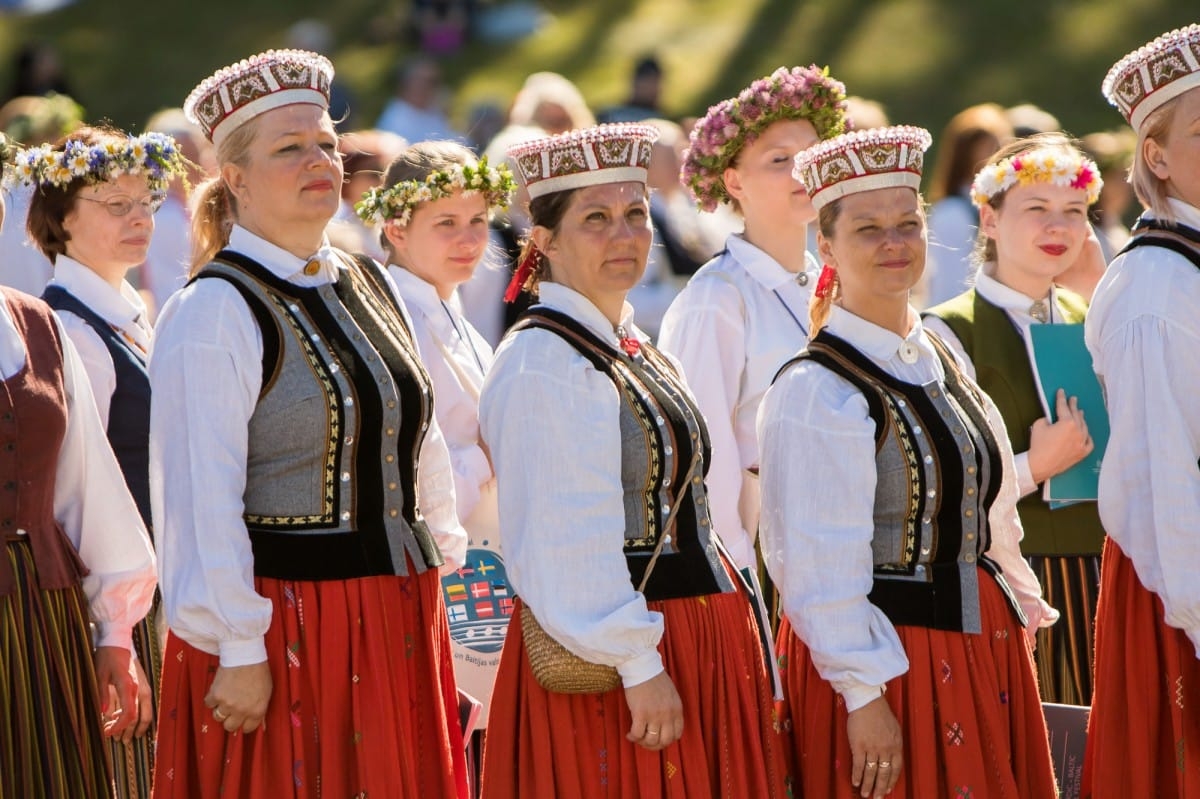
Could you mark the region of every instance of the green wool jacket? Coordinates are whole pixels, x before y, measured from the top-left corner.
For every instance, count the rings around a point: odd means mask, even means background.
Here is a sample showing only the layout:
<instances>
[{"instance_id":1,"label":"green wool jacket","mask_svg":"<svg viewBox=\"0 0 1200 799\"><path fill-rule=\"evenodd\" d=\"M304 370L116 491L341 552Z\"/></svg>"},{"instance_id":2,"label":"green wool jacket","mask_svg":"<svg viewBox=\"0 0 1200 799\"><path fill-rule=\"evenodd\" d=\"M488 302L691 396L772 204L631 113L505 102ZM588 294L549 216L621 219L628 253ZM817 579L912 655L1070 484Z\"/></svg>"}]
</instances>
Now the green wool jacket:
<instances>
[{"instance_id":1,"label":"green wool jacket","mask_svg":"<svg viewBox=\"0 0 1200 799\"><path fill-rule=\"evenodd\" d=\"M983 299L974 289L927 311L925 315L941 318L958 337L975 368L978 383L996 404L1005 423L1014 452L1019 453L1029 450L1031 425L1044 415L1024 340L1004 310ZM1017 506L1025 533L1021 548L1026 556L1057 556L1100 555L1105 535L1095 502L1080 503L1052 511L1039 490L1023 498ZM1086 301L1073 293L1058 288L1056 310L1067 323L1083 323L1086 312Z\"/></svg>"}]
</instances>

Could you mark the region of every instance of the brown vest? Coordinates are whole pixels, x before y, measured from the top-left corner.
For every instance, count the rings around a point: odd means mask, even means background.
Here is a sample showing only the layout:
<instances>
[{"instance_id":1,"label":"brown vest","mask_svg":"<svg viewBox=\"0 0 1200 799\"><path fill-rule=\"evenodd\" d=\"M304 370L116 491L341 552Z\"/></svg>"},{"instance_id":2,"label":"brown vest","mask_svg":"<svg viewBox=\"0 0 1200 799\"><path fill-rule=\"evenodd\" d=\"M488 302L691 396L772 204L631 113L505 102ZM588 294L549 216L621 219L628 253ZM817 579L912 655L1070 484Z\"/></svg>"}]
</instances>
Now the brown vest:
<instances>
[{"instance_id":1,"label":"brown vest","mask_svg":"<svg viewBox=\"0 0 1200 799\"><path fill-rule=\"evenodd\" d=\"M9 542L28 540L33 550L37 587L45 591L77 586L87 570L55 518L53 505L58 459L67 426L67 409L64 389L63 346L51 309L41 301L0 286L0 300L5 302L27 350L26 363L17 373L0 382L0 541ZM0 597L10 594L16 585L8 557L0 557Z\"/></svg>"}]
</instances>

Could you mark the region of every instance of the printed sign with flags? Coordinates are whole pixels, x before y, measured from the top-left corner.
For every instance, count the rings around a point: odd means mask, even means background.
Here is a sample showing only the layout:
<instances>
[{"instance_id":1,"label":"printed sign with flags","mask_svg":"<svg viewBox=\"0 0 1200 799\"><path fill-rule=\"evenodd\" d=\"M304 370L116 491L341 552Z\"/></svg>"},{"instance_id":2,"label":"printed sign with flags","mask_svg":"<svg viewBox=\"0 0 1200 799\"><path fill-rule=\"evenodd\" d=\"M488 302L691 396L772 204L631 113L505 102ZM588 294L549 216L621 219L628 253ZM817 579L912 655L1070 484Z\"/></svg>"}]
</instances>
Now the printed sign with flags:
<instances>
[{"instance_id":1,"label":"printed sign with flags","mask_svg":"<svg viewBox=\"0 0 1200 799\"><path fill-rule=\"evenodd\" d=\"M511 592L503 562L494 550L469 547L466 562L462 568L442 579L451 637L455 643L479 654L497 653L501 650L511 614ZM497 601L508 599L509 612L497 607ZM485 579L467 580L472 576Z\"/></svg>"}]
</instances>

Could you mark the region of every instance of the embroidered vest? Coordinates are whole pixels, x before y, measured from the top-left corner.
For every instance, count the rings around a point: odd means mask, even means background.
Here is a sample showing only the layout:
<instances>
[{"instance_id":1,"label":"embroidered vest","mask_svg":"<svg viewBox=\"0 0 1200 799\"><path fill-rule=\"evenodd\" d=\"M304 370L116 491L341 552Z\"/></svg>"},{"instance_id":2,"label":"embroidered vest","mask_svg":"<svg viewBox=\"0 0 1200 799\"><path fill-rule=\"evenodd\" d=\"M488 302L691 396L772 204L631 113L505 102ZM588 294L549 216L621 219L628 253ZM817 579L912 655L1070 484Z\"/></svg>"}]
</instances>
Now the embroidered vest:
<instances>
[{"instance_id":1,"label":"embroidered vest","mask_svg":"<svg viewBox=\"0 0 1200 799\"><path fill-rule=\"evenodd\" d=\"M1200 269L1200 231L1178 223L1169 223L1142 217L1134 227L1134 236L1118 254L1122 254L1143 246L1157 246L1171 250L1185 257Z\"/></svg>"},{"instance_id":2,"label":"embroidered vest","mask_svg":"<svg viewBox=\"0 0 1200 799\"><path fill-rule=\"evenodd\" d=\"M151 521L149 490L149 430L151 391L144 354L140 352L98 314L60 286L50 285L41 296L54 310L70 312L83 319L100 338L113 361L116 384L110 403L107 436L144 523L150 529Z\"/></svg>"},{"instance_id":3,"label":"embroidered vest","mask_svg":"<svg viewBox=\"0 0 1200 799\"><path fill-rule=\"evenodd\" d=\"M36 585L42 590L56 590L76 586L88 572L71 543L55 519L53 504L59 455L68 423L63 368L63 345L51 310L44 303L5 287L0 287L0 302L5 302L26 348L26 363L15 375L0 381L0 543L29 541L36 568ZM10 594L16 586L8 556L0 556L0 597Z\"/></svg>"},{"instance_id":4,"label":"embroidered vest","mask_svg":"<svg viewBox=\"0 0 1200 799\"><path fill-rule=\"evenodd\" d=\"M412 336L376 264L347 257L335 283L317 287L296 287L240 253L224 250L193 279L224 279L240 292L257 320L263 339L263 379L257 405L250 419L244 516L253 549L255 575L284 579L325 580L388 574L406 575L410 558L419 573L445 562L420 512L416 487L420 447L432 418L430 379L420 363Z\"/></svg>"},{"instance_id":5,"label":"embroidered vest","mask_svg":"<svg viewBox=\"0 0 1200 799\"><path fill-rule=\"evenodd\" d=\"M862 392L875 425L877 483L874 500L874 583L868 598L895 624L980 634L979 566L994 577L1006 595L1015 617L1025 624L1022 611L996 564L985 555L991 541L987 515L999 490L1003 465L985 412L975 391L959 373L951 355L936 337L930 336L945 371L944 383L910 384L889 375L842 338L822 329L803 352L783 367L809 359L837 374Z\"/></svg>"},{"instance_id":6,"label":"embroidered vest","mask_svg":"<svg viewBox=\"0 0 1200 799\"><path fill-rule=\"evenodd\" d=\"M1044 416L1024 339L1005 311L989 302L973 289L932 309L926 314L940 317L957 336L976 368L977 383L995 402L1005 423L1014 452L1024 452L1029 449L1031 424ZM1095 502L1080 503L1052 511L1039 490L1021 499L1017 506L1025 533L1020 549L1027 556L1099 555L1103 546L1104 532ZM1056 311L1067 323L1082 324L1086 312L1086 304L1082 297L1060 288L1056 293Z\"/></svg>"},{"instance_id":7,"label":"embroidered vest","mask_svg":"<svg viewBox=\"0 0 1200 799\"><path fill-rule=\"evenodd\" d=\"M714 541L703 475L707 472L710 451L708 434L701 415L669 361L649 344L642 344L639 355L632 357L610 346L570 316L542 306L533 306L512 329L542 329L558 335L613 381L621 400L620 417L623 499L625 514L625 554L632 584L638 587L661 536L667 533L661 527L680 491L689 492L674 520L673 528L643 592L648 601L730 592L734 589ZM688 473L697 447L701 456L696 468Z\"/></svg>"}]
</instances>

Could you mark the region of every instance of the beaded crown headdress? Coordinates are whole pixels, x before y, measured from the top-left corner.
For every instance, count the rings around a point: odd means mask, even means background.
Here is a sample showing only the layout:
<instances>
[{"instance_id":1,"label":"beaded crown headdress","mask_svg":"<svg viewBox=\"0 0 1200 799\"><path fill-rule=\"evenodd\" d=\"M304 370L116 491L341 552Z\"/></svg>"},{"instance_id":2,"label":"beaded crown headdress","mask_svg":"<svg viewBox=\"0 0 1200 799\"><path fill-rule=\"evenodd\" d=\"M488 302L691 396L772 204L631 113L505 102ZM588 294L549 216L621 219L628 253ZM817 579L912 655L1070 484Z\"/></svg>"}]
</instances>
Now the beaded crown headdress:
<instances>
[{"instance_id":1,"label":"beaded crown headdress","mask_svg":"<svg viewBox=\"0 0 1200 799\"><path fill-rule=\"evenodd\" d=\"M910 126L895 126L846 133L802 151L795 158L793 176L804 184L816 209L848 194L876 189L903 186L919 190L925 152L932 142L930 133L922 128Z\"/></svg>"},{"instance_id":2,"label":"beaded crown headdress","mask_svg":"<svg viewBox=\"0 0 1200 799\"><path fill-rule=\"evenodd\" d=\"M646 182L653 144L658 139L658 131L651 126L632 124L607 124L524 142L508 149L507 153L532 198L567 189L629 181Z\"/></svg>"},{"instance_id":3,"label":"beaded crown headdress","mask_svg":"<svg viewBox=\"0 0 1200 799\"><path fill-rule=\"evenodd\" d=\"M1124 57L1111 68L1102 84L1102 91L1108 101L1117 108L1136 131L1151 112L1190 89L1200 85L1200 24L1193 24L1162 35Z\"/></svg>"},{"instance_id":4,"label":"beaded crown headdress","mask_svg":"<svg viewBox=\"0 0 1200 799\"><path fill-rule=\"evenodd\" d=\"M328 108L331 84L334 72L331 62L320 54L299 50L269 50L220 69L200 83L185 100L183 108L189 120L199 125L212 143L217 146L233 131L252 118L272 109L291 104L306 103Z\"/></svg>"}]
</instances>

